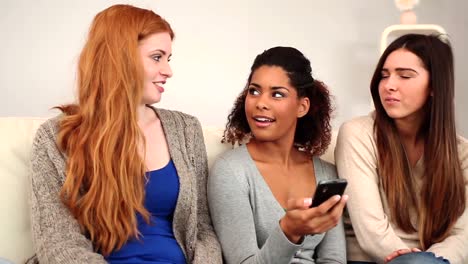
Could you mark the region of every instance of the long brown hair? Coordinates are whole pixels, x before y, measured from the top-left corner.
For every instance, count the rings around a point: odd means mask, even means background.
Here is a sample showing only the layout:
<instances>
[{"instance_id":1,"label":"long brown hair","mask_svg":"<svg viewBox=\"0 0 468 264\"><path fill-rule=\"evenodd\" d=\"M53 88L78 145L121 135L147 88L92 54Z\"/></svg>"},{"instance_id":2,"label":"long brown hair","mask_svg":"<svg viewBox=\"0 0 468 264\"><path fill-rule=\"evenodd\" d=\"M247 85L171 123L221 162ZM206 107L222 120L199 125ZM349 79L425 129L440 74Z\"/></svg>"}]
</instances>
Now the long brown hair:
<instances>
[{"instance_id":1,"label":"long brown hair","mask_svg":"<svg viewBox=\"0 0 468 264\"><path fill-rule=\"evenodd\" d=\"M96 251L108 256L113 250L118 249L131 237L138 237L137 222L138 213L149 223L149 212L144 208L145 163L141 156L144 138L138 126L136 109L141 102L143 82L143 68L138 51L138 42L154 33L168 32L173 39L174 34L169 24L158 15L151 11L127 5L115 5L97 14L92 23L86 43L79 58L77 82L78 90L78 104L58 106L65 114L60 123L58 138L58 146L67 156L66 179L60 193L60 197L92 241Z\"/></svg>"},{"instance_id":2,"label":"long brown hair","mask_svg":"<svg viewBox=\"0 0 468 264\"><path fill-rule=\"evenodd\" d=\"M236 100L229 116L224 133L222 142L228 142L232 144L241 143L247 140L250 135L251 130L248 124L245 109L245 103L248 87L250 83L254 72L263 65L281 67L288 75L290 84L296 89L299 98L307 97L310 101L310 107L308 113L304 116L298 119L297 125L294 138L294 146L301 148L310 156L323 154L329 145L331 140L331 126L330 122L333 109L331 101L331 97L327 86L322 82L313 78L310 62L299 50L291 47L273 47L265 51L257 56L254 61L245 87Z\"/></svg>"},{"instance_id":3,"label":"long brown hair","mask_svg":"<svg viewBox=\"0 0 468 264\"><path fill-rule=\"evenodd\" d=\"M376 111L374 129L376 134L378 153L378 169L393 220L404 232L413 232L418 231L420 242L424 250L446 238L457 220L463 214L466 205L465 190L465 185L458 154L454 112L454 73L452 49L449 42L441 36L412 34L408 34L400 37L390 44L381 57L378 63L371 82L371 91ZM416 192L410 166L403 146L393 121L386 113L380 100L378 87L381 79L381 71L388 56L394 51L401 48L410 51L421 59L430 76L429 85L432 93L425 105L426 113L419 135L424 138L424 159L425 169L421 192ZM410 210L418 210L418 221L417 226L413 226L410 219Z\"/></svg>"}]
</instances>

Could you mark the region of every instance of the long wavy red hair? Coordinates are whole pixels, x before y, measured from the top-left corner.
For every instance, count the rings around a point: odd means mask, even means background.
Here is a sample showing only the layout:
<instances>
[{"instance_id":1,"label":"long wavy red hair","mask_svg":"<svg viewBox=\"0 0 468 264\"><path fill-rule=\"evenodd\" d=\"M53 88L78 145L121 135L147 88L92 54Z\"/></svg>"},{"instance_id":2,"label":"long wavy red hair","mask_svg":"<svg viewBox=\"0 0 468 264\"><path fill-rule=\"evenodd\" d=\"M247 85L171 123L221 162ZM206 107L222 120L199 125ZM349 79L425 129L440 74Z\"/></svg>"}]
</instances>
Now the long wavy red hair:
<instances>
[{"instance_id":1,"label":"long wavy red hair","mask_svg":"<svg viewBox=\"0 0 468 264\"><path fill-rule=\"evenodd\" d=\"M66 179L60 193L61 198L93 243L96 251L108 256L112 251L120 248L129 238L137 238L139 234L137 227L137 213L149 222L149 213L144 206L145 164L142 155L145 141L137 123L137 106L141 103L143 84L143 68L138 51L139 41L155 33L168 32L173 39L174 34L169 24L153 11L126 5L114 5L97 14L92 23L86 43L79 58L77 82L78 94L78 103L57 107L65 113L60 123L58 138L58 146L67 156Z\"/></svg>"}]
</instances>

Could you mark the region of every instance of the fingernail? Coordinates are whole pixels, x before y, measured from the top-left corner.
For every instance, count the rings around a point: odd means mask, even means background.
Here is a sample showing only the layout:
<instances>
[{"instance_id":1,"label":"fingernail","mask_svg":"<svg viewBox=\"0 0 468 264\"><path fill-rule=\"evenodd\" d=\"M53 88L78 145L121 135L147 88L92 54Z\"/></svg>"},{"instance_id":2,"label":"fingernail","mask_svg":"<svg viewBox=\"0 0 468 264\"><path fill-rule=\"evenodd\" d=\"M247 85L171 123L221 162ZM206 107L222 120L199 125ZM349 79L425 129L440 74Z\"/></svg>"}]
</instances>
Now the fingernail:
<instances>
[{"instance_id":1,"label":"fingernail","mask_svg":"<svg viewBox=\"0 0 468 264\"><path fill-rule=\"evenodd\" d=\"M344 201L347 201L349 197L348 195L343 195L342 198Z\"/></svg>"},{"instance_id":2,"label":"fingernail","mask_svg":"<svg viewBox=\"0 0 468 264\"><path fill-rule=\"evenodd\" d=\"M334 199L335 201L339 201L341 198L341 196L339 195L335 195Z\"/></svg>"},{"instance_id":3,"label":"fingernail","mask_svg":"<svg viewBox=\"0 0 468 264\"><path fill-rule=\"evenodd\" d=\"M312 202L312 198L304 198L304 204L305 206L309 206Z\"/></svg>"}]
</instances>

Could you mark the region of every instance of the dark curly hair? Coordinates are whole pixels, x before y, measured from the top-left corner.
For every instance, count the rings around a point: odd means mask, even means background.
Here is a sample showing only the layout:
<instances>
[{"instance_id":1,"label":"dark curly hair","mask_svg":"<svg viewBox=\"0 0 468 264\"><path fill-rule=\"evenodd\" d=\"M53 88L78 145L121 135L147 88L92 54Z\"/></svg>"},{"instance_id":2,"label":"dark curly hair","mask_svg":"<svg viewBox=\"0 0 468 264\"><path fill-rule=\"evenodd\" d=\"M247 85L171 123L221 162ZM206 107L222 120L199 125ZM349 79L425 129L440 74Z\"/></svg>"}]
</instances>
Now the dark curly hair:
<instances>
[{"instance_id":1,"label":"dark curly hair","mask_svg":"<svg viewBox=\"0 0 468 264\"><path fill-rule=\"evenodd\" d=\"M330 123L332 110L330 95L327 86L322 82L313 78L310 62L299 50L291 47L274 47L263 52L256 57L253 64L245 87L235 101L233 108L228 118L222 141L223 143L228 142L232 144L241 144L250 138L251 134L251 130L248 124L245 112L245 102L249 84L254 72L262 66L277 66L282 68L288 75L290 84L296 89L299 98L307 97L310 101L310 107L308 113L304 116L298 119L297 127L295 132L294 145L312 156L323 154L330 143L331 137L331 127Z\"/></svg>"}]
</instances>

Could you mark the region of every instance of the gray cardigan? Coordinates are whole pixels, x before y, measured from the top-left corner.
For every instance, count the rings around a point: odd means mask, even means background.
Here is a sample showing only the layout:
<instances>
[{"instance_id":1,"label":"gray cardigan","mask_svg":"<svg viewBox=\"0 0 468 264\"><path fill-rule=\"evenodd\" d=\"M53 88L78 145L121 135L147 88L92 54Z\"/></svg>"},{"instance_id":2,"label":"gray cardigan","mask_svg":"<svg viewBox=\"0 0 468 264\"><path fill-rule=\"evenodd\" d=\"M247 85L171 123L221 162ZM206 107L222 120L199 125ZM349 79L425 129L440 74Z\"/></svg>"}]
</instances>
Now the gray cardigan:
<instances>
[{"instance_id":1,"label":"gray cardigan","mask_svg":"<svg viewBox=\"0 0 468 264\"><path fill-rule=\"evenodd\" d=\"M230 264L265 263L271 264L302 263L346 263L345 235L342 222L324 234L318 234L311 236L306 236L302 244L291 243L284 234L279 225L279 221L285 214L284 210L275 198L258 170L245 145L243 145L220 156L211 169L208 185L208 194L210 209L214 226L220 240L226 263ZM337 178L336 171L334 166L314 156L313 161L316 181Z\"/></svg>"},{"instance_id":2,"label":"gray cardigan","mask_svg":"<svg viewBox=\"0 0 468 264\"><path fill-rule=\"evenodd\" d=\"M31 190L30 196L32 209L31 213L32 219L33 242L37 257L30 262L53 263L106 263L103 256L93 251L92 243L80 230L79 224L60 200L59 193L65 180L66 157L57 149L56 138L60 116L44 122L38 130L33 144L32 157ZM199 121L194 117L179 112L160 109L154 109L160 118L169 148L170 155L176 167L180 183L180 190L174 214L173 227L175 237L185 255L187 263L222 263L221 251L219 243L213 229L208 209L206 193L206 184L208 171L207 164L207 158L202 131Z\"/></svg>"}]
</instances>

